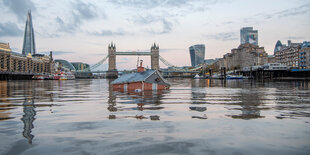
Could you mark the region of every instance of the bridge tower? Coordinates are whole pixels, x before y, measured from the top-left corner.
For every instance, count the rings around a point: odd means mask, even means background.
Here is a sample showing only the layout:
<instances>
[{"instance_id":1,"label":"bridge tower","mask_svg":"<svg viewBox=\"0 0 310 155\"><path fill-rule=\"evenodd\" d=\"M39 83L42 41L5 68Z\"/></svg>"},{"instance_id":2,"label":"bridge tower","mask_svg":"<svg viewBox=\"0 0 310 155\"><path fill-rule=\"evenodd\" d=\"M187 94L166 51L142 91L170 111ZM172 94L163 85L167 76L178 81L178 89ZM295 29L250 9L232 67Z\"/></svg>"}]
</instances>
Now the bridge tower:
<instances>
[{"instance_id":1,"label":"bridge tower","mask_svg":"<svg viewBox=\"0 0 310 155\"><path fill-rule=\"evenodd\" d=\"M152 45L151 50L151 69L158 70L159 70L159 46L154 43L154 45Z\"/></svg>"},{"instance_id":2,"label":"bridge tower","mask_svg":"<svg viewBox=\"0 0 310 155\"><path fill-rule=\"evenodd\" d=\"M116 51L115 42L113 45L113 41L110 45L109 43L108 49L109 61L108 67L107 78L116 78L118 74L117 70L116 69Z\"/></svg>"}]
</instances>

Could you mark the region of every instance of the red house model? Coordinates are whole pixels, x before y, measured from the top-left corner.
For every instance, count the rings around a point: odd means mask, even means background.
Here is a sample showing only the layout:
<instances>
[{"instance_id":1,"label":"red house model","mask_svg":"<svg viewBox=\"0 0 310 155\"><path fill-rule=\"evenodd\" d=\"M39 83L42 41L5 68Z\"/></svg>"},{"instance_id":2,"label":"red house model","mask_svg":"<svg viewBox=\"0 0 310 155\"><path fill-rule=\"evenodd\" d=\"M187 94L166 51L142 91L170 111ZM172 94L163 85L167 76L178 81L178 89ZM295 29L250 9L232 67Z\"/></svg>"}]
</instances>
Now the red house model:
<instances>
[{"instance_id":1,"label":"red house model","mask_svg":"<svg viewBox=\"0 0 310 155\"><path fill-rule=\"evenodd\" d=\"M136 73L132 73L123 75L112 82L113 90L128 91L150 90L162 90L169 89L170 85L161 75L157 70L150 70L144 71L144 67L142 67L142 60L138 68Z\"/></svg>"}]
</instances>

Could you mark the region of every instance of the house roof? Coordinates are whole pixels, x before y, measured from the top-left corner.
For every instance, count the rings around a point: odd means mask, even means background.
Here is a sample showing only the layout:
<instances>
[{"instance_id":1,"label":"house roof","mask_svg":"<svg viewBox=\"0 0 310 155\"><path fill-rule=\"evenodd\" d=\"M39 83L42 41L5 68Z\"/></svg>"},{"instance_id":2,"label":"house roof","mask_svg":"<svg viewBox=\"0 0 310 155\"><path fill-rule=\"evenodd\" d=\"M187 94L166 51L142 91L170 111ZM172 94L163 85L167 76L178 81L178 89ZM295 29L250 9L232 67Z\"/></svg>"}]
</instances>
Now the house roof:
<instances>
[{"instance_id":1,"label":"house roof","mask_svg":"<svg viewBox=\"0 0 310 155\"><path fill-rule=\"evenodd\" d=\"M148 71L132 73L123 75L112 82L112 84L117 84L126 83L137 82L144 81L149 77L156 72L158 71L154 70L148 70ZM162 77L163 76L160 76L160 73L159 75L165 83L167 83L169 85Z\"/></svg>"},{"instance_id":2,"label":"house roof","mask_svg":"<svg viewBox=\"0 0 310 155\"><path fill-rule=\"evenodd\" d=\"M112 82L112 84L125 83L136 82L140 81L144 81L147 77L155 72L155 70L147 70L149 71L139 72L127 74L125 74L121 76Z\"/></svg>"}]
</instances>

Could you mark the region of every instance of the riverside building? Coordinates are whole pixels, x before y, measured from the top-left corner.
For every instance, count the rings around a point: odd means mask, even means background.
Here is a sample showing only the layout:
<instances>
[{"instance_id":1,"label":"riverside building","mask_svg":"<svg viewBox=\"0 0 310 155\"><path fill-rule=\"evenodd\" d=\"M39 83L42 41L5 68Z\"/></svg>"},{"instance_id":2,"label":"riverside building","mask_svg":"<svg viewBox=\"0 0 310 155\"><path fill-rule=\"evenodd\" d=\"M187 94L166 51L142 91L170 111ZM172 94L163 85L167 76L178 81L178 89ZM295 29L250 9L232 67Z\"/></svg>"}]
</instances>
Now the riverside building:
<instances>
[{"instance_id":1,"label":"riverside building","mask_svg":"<svg viewBox=\"0 0 310 155\"><path fill-rule=\"evenodd\" d=\"M288 45L283 45L280 47L279 48L280 50L276 52L275 51L276 62L279 63L287 65L288 67L295 68L299 68L299 53L302 43L292 43L291 40L288 40Z\"/></svg>"},{"instance_id":2,"label":"riverside building","mask_svg":"<svg viewBox=\"0 0 310 155\"><path fill-rule=\"evenodd\" d=\"M263 65L268 62L268 54L265 52L264 47L260 47L249 43L244 43L246 44L242 44L237 48L232 49L230 53L225 54L222 58L215 62L213 66L216 67L213 69L217 70L224 67L228 70L243 69L244 67L259 66Z\"/></svg>"},{"instance_id":3,"label":"riverside building","mask_svg":"<svg viewBox=\"0 0 310 155\"><path fill-rule=\"evenodd\" d=\"M304 41L299 52L299 67L302 69L309 69L310 67L310 42L306 41Z\"/></svg>"},{"instance_id":4,"label":"riverside building","mask_svg":"<svg viewBox=\"0 0 310 155\"><path fill-rule=\"evenodd\" d=\"M25 28L24 39L22 53L17 53L12 51L10 47L9 43L0 43L0 80L13 79L30 79L34 75L50 74L54 72L54 63L52 55L52 52L50 52L50 55L36 54L33 28L32 21L31 12L29 9L27 17Z\"/></svg>"}]
</instances>

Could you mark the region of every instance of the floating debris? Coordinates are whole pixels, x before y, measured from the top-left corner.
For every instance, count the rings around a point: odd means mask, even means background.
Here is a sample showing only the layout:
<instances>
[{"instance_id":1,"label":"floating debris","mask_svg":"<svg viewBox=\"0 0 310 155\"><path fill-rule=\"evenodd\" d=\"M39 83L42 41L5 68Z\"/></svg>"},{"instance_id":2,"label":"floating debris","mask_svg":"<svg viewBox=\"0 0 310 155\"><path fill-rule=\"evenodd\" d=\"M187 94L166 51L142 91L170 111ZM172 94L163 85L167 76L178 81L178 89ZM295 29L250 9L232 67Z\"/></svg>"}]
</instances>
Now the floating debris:
<instances>
[{"instance_id":1,"label":"floating debris","mask_svg":"<svg viewBox=\"0 0 310 155\"><path fill-rule=\"evenodd\" d=\"M109 119L116 119L116 116L114 115L109 115Z\"/></svg>"},{"instance_id":2,"label":"floating debris","mask_svg":"<svg viewBox=\"0 0 310 155\"><path fill-rule=\"evenodd\" d=\"M0 117L0 120L5 120L14 119L16 117Z\"/></svg>"},{"instance_id":3,"label":"floating debris","mask_svg":"<svg viewBox=\"0 0 310 155\"><path fill-rule=\"evenodd\" d=\"M207 119L207 117L205 113L203 116L192 116L192 118L203 119Z\"/></svg>"},{"instance_id":4,"label":"floating debris","mask_svg":"<svg viewBox=\"0 0 310 155\"><path fill-rule=\"evenodd\" d=\"M201 112L206 111L208 109L205 107L189 107L189 109Z\"/></svg>"},{"instance_id":5,"label":"floating debris","mask_svg":"<svg viewBox=\"0 0 310 155\"><path fill-rule=\"evenodd\" d=\"M135 118L138 119L146 119L148 118L142 115L136 115Z\"/></svg>"},{"instance_id":6,"label":"floating debris","mask_svg":"<svg viewBox=\"0 0 310 155\"><path fill-rule=\"evenodd\" d=\"M149 117L151 118L149 119L154 120L160 120L160 117L157 115L153 115Z\"/></svg>"}]
</instances>

